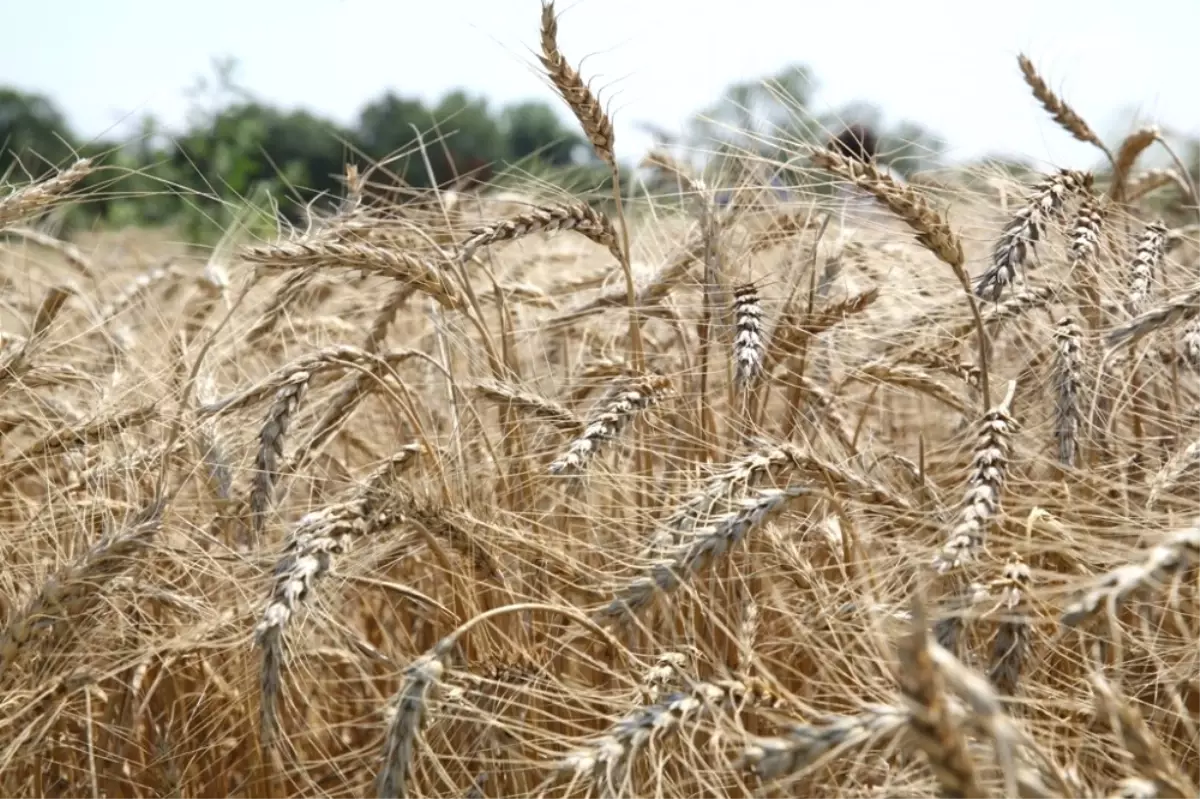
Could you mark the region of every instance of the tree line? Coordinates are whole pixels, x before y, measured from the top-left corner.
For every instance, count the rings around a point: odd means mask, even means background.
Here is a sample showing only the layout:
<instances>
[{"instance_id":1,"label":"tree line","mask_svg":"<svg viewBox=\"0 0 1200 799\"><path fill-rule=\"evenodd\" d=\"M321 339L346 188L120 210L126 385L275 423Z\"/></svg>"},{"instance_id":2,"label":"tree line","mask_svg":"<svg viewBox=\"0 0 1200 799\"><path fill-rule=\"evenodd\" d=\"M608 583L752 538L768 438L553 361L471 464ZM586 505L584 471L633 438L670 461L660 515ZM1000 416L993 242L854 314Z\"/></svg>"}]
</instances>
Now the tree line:
<instances>
[{"instance_id":1,"label":"tree line","mask_svg":"<svg viewBox=\"0 0 1200 799\"><path fill-rule=\"evenodd\" d=\"M548 102L529 101L498 108L462 90L450 92L432 104L388 91L363 107L351 125L341 125L308 111L279 109L239 85L234 60L214 61L214 75L200 79L189 93L189 112L182 129L169 130L151 115L144 118L138 132L121 140L85 140L78 136L50 97L12 87L0 87L0 175L11 181L42 174L79 156L96 157L108 168L93 174L89 202L76 212L75 223L91 225L182 225L194 239L218 233L249 206L273 206L296 221L313 201L341 196L345 164L378 165L371 181L390 181L400 190L500 182L506 175L531 176L575 190L603 189L607 174L565 112ZM685 132L685 143L715 153L749 153L784 164L796 140L813 141L852 119L874 125L883 135L885 158L902 173L935 164L944 146L936 136L911 122L885 127L877 110L861 103L818 118L804 112L813 99L815 82L805 66L792 66L767 79L735 84Z\"/></svg>"}]
</instances>

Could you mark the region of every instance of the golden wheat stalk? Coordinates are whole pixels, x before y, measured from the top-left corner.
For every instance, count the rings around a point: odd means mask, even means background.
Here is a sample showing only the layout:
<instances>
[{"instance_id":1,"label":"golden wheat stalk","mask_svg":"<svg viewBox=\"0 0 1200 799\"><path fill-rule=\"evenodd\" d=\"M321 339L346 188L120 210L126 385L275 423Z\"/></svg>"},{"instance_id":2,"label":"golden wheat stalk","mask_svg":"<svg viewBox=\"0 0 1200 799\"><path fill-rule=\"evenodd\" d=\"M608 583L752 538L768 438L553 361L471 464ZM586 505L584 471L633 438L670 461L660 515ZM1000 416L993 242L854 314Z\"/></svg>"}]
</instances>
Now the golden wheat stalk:
<instances>
[{"instance_id":1,"label":"golden wheat stalk","mask_svg":"<svg viewBox=\"0 0 1200 799\"><path fill-rule=\"evenodd\" d=\"M739 389L745 391L754 385L761 377L764 371L765 345L763 319L764 314L757 287L751 284L742 284L734 288L732 309L735 326L733 353L735 366L735 381Z\"/></svg>"},{"instance_id":2,"label":"golden wheat stalk","mask_svg":"<svg viewBox=\"0 0 1200 799\"><path fill-rule=\"evenodd\" d=\"M1023 54L1018 54L1018 63L1026 82L1030 87L1035 97L1060 126L1078 140L1092 144L1105 153L1109 160L1113 160L1112 154L1081 116L1049 88L1044 79L1040 76L1031 60Z\"/></svg>"},{"instance_id":3,"label":"golden wheat stalk","mask_svg":"<svg viewBox=\"0 0 1200 799\"><path fill-rule=\"evenodd\" d=\"M994 302L1000 299L1006 287L1016 281L1019 270L1026 266L1029 255L1039 241L1044 239L1049 221L1061 218L1066 202L1073 196L1088 193L1092 183L1092 175L1074 170L1063 169L1039 182L1033 189L1028 199L1006 225L992 252L992 264L977 280L975 291L977 296Z\"/></svg>"},{"instance_id":4,"label":"golden wheat stalk","mask_svg":"<svg viewBox=\"0 0 1200 799\"><path fill-rule=\"evenodd\" d=\"M1140 562L1120 566L1100 578L1096 585L1067 607L1060 620L1065 627L1076 627L1097 615L1105 607L1113 615L1121 605L1135 593L1148 587L1159 586L1172 575L1180 573L1200 559L1200 517L1192 526L1169 534L1158 544L1143 554Z\"/></svg>"},{"instance_id":5,"label":"golden wheat stalk","mask_svg":"<svg viewBox=\"0 0 1200 799\"><path fill-rule=\"evenodd\" d=\"M598 100L576 70L566 61L558 46L558 25L553 2L543 2L541 17L541 61L553 85L574 113L598 157L610 167L615 167L614 135L611 121Z\"/></svg>"},{"instance_id":6,"label":"golden wheat stalk","mask_svg":"<svg viewBox=\"0 0 1200 799\"><path fill-rule=\"evenodd\" d=\"M479 249L496 243L516 240L537 232L574 231L607 248L620 263L622 259L615 229L606 215L581 202L537 208L512 218L476 228L468 232L460 248L459 258L464 262L468 262Z\"/></svg>"},{"instance_id":7,"label":"golden wheat stalk","mask_svg":"<svg viewBox=\"0 0 1200 799\"><path fill-rule=\"evenodd\" d=\"M345 554L355 539L378 533L398 519L384 511L386 493L401 473L414 462L422 447L414 444L402 448L390 457L367 478L362 487L346 500L311 511L297 522L288 536L282 556L275 565L273 588L255 632L255 643L262 651L260 686L260 707L261 730L264 745L273 746L278 730L278 704L284 664L284 637L289 621L312 596L317 582L331 570L334 556ZM426 605L435 605L432 600L421 596Z\"/></svg>"},{"instance_id":8,"label":"golden wheat stalk","mask_svg":"<svg viewBox=\"0 0 1200 799\"><path fill-rule=\"evenodd\" d=\"M1160 219L1146 225L1137 242L1135 255L1131 269L1126 305L1132 316L1140 313L1151 298L1155 271L1160 265L1165 252L1167 228Z\"/></svg>"},{"instance_id":9,"label":"golden wheat stalk","mask_svg":"<svg viewBox=\"0 0 1200 799\"><path fill-rule=\"evenodd\" d=\"M242 251L242 257L248 262L270 269L288 270L301 269L357 269L370 273L382 275L412 286L431 297L446 308L452 310L464 306L461 294L445 273L417 256L398 250L364 242L345 243L311 238L275 244L249 247Z\"/></svg>"},{"instance_id":10,"label":"golden wheat stalk","mask_svg":"<svg viewBox=\"0 0 1200 799\"><path fill-rule=\"evenodd\" d=\"M1058 461L1068 467L1075 467L1077 462L1079 437L1082 414L1080 392L1082 384L1082 332L1073 318L1068 316L1062 318L1055 327L1054 336L1056 358L1053 366L1056 398L1055 405L1056 420L1054 433L1058 446Z\"/></svg>"},{"instance_id":11,"label":"golden wheat stalk","mask_svg":"<svg viewBox=\"0 0 1200 799\"><path fill-rule=\"evenodd\" d=\"M581 475L605 443L616 439L636 415L658 403L670 390L671 385L669 379L659 376L648 376L616 392L605 402L603 411L589 422L585 430L571 443L566 451L549 466L549 473L559 475Z\"/></svg>"},{"instance_id":12,"label":"golden wheat stalk","mask_svg":"<svg viewBox=\"0 0 1200 799\"><path fill-rule=\"evenodd\" d=\"M0 231L16 223L33 216L45 209L61 198L94 171L92 159L85 158L76 161L68 168L51 177L16 189L0 199Z\"/></svg>"},{"instance_id":13,"label":"golden wheat stalk","mask_svg":"<svg viewBox=\"0 0 1200 799\"><path fill-rule=\"evenodd\" d=\"M1016 382L1010 380L1006 394L1000 403L988 412L979 423L976 445L966 491L960 506L958 521L950 532L947 542L934 559L934 567L940 573L947 573L977 559L982 552L988 529L999 510L1005 480L1012 437L1016 423L1010 413L1016 390Z\"/></svg>"}]
</instances>

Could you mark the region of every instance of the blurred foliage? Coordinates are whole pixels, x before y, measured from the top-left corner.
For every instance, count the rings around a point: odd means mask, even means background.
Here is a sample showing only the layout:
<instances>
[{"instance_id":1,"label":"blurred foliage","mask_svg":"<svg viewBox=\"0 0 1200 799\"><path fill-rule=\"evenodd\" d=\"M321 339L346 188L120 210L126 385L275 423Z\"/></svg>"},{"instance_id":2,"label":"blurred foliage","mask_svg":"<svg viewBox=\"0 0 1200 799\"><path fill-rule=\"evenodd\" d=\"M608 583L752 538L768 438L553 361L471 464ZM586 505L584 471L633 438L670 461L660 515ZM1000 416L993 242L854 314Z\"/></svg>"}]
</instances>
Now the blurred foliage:
<instances>
[{"instance_id":1,"label":"blurred foliage","mask_svg":"<svg viewBox=\"0 0 1200 799\"><path fill-rule=\"evenodd\" d=\"M497 109L463 91L450 92L433 106L388 92L363 108L353 126L343 126L305 110L282 110L258 99L237 82L235 61L217 60L212 75L200 79L188 90L189 108L183 130L167 130L152 115L145 118L137 132L123 140L81 141L49 98L10 88L0 89L0 177L10 183L41 177L83 155L97 158L104 165L83 184L90 201L71 211L65 225L176 225L189 240L210 242L237 220L273 217L277 211L292 222L303 224L305 208L315 203L331 208L343 192L345 165L355 163L363 174L373 165L382 165L370 177L373 186L390 183L399 188L423 189L495 181L502 169L535 174L554 183L555 174L592 189L604 185L605 171L575 129L548 104L528 102Z\"/></svg>"},{"instance_id":2,"label":"blurred foliage","mask_svg":"<svg viewBox=\"0 0 1200 799\"><path fill-rule=\"evenodd\" d=\"M727 160L756 162L776 174L775 181L790 184L806 183L807 171L798 156L801 144L824 145L846 126L857 123L872 127L880 138L879 161L901 175L907 176L939 166L946 146L943 140L912 120L887 125L879 109L867 103L855 103L823 113L813 111L819 85L808 66L791 65L764 79L741 82L730 85L715 104L697 115L690 126L687 137L688 148L713 153L719 169L731 168L720 163ZM825 178L814 183L829 183Z\"/></svg>"},{"instance_id":3,"label":"blurred foliage","mask_svg":"<svg viewBox=\"0 0 1200 799\"><path fill-rule=\"evenodd\" d=\"M181 129L169 129L151 115L144 118L135 133L118 140L79 140L49 97L0 86L0 180L18 182L45 175L79 155L96 157L104 166L85 181L90 201L65 210L57 221L64 226L176 226L188 240L211 242L234 222L269 231L280 214L294 224L304 224L306 207L333 208L342 192L346 164L356 164L375 190L392 188L401 200L429 187L526 186L531 182L602 198L611 191L611 177L566 115L548 102L523 102L498 109L464 91L449 92L433 105L388 91L363 107L351 125L342 125L307 111L279 109L256 97L237 81L237 62L224 58L187 90L189 109ZM874 106L858 102L823 114L813 111L819 86L808 67L794 64L767 78L735 83L710 107L695 116L681 137L653 129L660 144L700 157L714 186L749 181L782 192L794 185L829 186L806 170L798 143L824 143L847 123L865 123L880 133L880 161L905 177L941 166L945 142L911 120L888 123ZM1189 160L1200 159L1195 141L1185 147Z\"/></svg>"}]
</instances>

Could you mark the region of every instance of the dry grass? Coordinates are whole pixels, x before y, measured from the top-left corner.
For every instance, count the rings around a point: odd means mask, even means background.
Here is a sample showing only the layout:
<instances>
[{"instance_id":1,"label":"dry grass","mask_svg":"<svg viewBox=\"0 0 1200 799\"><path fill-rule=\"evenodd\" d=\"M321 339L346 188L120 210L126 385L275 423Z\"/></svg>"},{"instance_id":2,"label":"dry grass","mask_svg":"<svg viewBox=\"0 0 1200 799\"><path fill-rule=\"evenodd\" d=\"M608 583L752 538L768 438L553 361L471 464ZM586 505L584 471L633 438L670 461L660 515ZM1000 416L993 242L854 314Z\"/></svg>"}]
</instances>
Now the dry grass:
<instances>
[{"instance_id":1,"label":"dry grass","mask_svg":"<svg viewBox=\"0 0 1200 799\"><path fill-rule=\"evenodd\" d=\"M680 207L627 193L612 220L585 199L532 190L524 203L493 199L388 208L355 195L317 231L284 242L227 241L205 262L147 237L62 243L38 229L32 215L66 200L87 163L0 199L5 277L0 318L0 463L5 571L0 589L0 793L6 796L1106 796L1193 796L1200 779L1200 498L1195 481L1200 402L1196 228L1168 230L1143 203L1175 176L1134 179L1105 195L1086 174L1059 172L1004 191L1029 200L1004 214L996 197L955 181L953 204L818 151L808 163L871 192L896 218L842 230L819 193L773 207L741 200L717 210L703 179L662 153L650 161L698 199ZM557 50L557 16L545 6L542 63L615 173L611 124L584 80ZM1100 142L1022 59L1037 98L1078 137ZM1118 151L1127 175L1150 135Z\"/></svg>"}]
</instances>

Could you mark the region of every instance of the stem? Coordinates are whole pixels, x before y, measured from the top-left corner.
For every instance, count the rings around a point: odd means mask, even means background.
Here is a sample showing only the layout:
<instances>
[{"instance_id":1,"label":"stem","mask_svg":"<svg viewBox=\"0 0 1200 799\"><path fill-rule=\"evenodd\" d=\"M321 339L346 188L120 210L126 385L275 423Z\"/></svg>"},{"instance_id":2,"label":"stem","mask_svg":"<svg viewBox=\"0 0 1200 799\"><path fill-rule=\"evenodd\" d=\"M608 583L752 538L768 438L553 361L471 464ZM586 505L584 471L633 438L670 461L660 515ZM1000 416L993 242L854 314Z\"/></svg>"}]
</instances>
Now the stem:
<instances>
[{"instance_id":1,"label":"stem","mask_svg":"<svg viewBox=\"0 0 1200 799\"><path fill-rule=\"evenodd\" d=\"M1193 208L1200 208L1200 190L1190 171L1166 140L1159 136L1158 141L1167 152L1172 159L1176 167L1180 172L1183 179L1188 187L1190 198Z\"/></svg>"}]
</instances>

